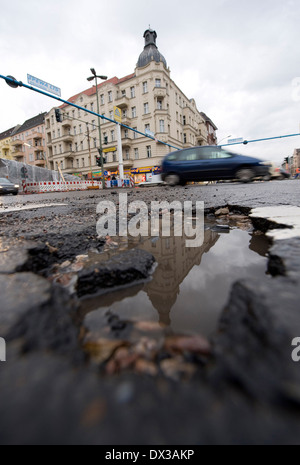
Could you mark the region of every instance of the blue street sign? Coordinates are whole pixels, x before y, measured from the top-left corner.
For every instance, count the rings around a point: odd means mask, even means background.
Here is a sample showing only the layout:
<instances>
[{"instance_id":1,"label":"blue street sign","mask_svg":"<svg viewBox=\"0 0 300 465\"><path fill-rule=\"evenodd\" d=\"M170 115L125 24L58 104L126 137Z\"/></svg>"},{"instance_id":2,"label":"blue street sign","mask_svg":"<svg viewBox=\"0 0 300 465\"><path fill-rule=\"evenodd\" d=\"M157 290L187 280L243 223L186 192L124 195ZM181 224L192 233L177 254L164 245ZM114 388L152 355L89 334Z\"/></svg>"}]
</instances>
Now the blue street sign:
<instances>
[{"instance_id":1,"label":"blue street sign","mask_svg":"<svg viewBox=\"0 0 300 465\"><path fill-rule=\"evenodd\" d=\"M27 75L27 80L28 84L41 89L48 92L53 94L59 97L61 97L61 89L46 82L28 74Z\"/></svg>"}]
</instances>

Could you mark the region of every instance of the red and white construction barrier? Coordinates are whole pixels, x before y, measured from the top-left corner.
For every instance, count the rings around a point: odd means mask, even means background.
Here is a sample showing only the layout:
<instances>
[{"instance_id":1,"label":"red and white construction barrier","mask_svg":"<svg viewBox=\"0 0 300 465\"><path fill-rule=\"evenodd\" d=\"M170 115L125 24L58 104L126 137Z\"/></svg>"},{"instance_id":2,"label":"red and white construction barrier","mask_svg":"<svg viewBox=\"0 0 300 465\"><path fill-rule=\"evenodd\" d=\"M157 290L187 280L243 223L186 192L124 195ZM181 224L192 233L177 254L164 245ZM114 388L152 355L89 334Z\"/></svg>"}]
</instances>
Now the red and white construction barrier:
<instances>
[{"instance_id":1,"label":"red and white construction barrier","mask_svg":"<svg viewBox=\"0 0 300 465\"><path fill-rule=\"evenodd\" d=\"M133 176L130 176L130 187L135 187L135 182Z\"/></svg>"},{"instance_id":2,"label":"red and white construction barrier","mask_svg":"<svg viewBox=\"0 0 300 465\"><path fill-rule=\"evenodd\" d=\"M23 189L24 193L36 194L39 193L56 192L80 191L87 190L89 186L99 185L101 188L100 183L93 181L72 181L70 182L46 182L28 183L24 182Z\"/></svg>"}]
</instances>

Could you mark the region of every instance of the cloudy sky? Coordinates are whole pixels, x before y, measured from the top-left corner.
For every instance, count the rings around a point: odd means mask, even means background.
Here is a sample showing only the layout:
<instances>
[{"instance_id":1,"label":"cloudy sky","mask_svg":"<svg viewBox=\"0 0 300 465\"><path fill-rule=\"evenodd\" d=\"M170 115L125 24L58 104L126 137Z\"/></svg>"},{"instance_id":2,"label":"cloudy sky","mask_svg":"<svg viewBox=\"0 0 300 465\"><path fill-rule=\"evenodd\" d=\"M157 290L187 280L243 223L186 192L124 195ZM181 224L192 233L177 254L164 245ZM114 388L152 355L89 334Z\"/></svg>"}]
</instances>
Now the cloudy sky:
<instances>
[{"instance_id":1,"label":"cloudy sky","mask_svg":"<svg viewBox=\"0 0 300 465\"><path fill-rule=\"evenodd\" d=\"M133 72L139 55L144 47L143 33L150 25L158 34L157 45L171 69L171 77L187 96L195 99L199 110L205 112L219 128L218 135L219 141L229 135L249 140L291 134L300 133L300 57L299 36L300 0L209 0L162 0L90 0L86 2L79 0L16 0L12 2L2 2L0 21L0 75L12 75L26 84L28 73L62 88L62 98L66 99L90 86L85 79L90 75L89 67L95 67L99 74L122 77ZM9 128L56 105L55 101L23 88L11 89L0 79L0 132ZM300 136L288 139L238 146L234 150L247 154L259 155L263 158L278 161L293 153L294 148L300 147Z\"/></svg>"}]
</instances>

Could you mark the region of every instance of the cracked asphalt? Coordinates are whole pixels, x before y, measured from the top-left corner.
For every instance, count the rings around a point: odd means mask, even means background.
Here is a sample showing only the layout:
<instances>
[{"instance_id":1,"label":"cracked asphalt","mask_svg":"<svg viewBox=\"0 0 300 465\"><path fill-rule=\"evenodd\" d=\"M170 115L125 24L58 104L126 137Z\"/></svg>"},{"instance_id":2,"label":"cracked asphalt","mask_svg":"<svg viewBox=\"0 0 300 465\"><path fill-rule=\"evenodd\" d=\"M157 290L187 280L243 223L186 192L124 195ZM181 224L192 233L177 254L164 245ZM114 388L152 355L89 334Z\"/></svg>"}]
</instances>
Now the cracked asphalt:
<instances>
[{"instance_id":1,"label":"cracked asphalt","mask_svg":"<svg viewBox=\"0 0 300 465\"><path fill-rule=\"evenodd\" d=\"M119 190L108 190L34 195L0 198L0 334L7 342L7 362L0 362L0 444L198 445L209 444L300 444L300 366L292 360L292 340L300 335L299 299L300 295L300 237L277 241L270 246L268 266L271 278L263 283L254 276L234 284L221 316L216 333L210 341L199 338L167 337L160 345L162 328L143 322L138 325L109 314L105 324L111 333L120 335L109 340L87 341L89 354L82 346L87 337L82 325L81 300L54 282L51 276L54 267L71 266L79 268L89 250L101 251L106 241L96 236L97 203L105 199L118 203ZM207 215L211 215L221 207L228 207L231 213L243 215L258 207L291 205L300 207L300 182L292 180L244 184L232 183L172 188L126 189L129 202L139 199L149 204L153 200L183 200L204 201ZM114 257L80 275L82 289L94 281L122 285L123 296L130 295L129 285L146 281L154 262L151 254L134 248L129 254ZM274 227L268 220L253 220L255 228L265 231ZM134 334L135 342L130 347L125 337L127 333ZM10 212L10 208L30 206L34 208ZM165 371L157 371L157 363L165 367ZM103 361L108 362L107 370L103 372ZM40 203L48 206L35 209Z\"/></svg>"}]
</instances>

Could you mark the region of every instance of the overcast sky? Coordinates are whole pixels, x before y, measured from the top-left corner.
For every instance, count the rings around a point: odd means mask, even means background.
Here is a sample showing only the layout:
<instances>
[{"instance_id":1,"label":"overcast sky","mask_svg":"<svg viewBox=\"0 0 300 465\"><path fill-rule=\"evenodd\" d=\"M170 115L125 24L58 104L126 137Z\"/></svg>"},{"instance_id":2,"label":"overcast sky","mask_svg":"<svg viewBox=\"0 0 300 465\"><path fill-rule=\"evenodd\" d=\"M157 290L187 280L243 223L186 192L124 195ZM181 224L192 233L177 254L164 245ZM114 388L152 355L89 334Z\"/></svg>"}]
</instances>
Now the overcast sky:
<instances>
[{"instance_id":1,"label":"overcast sky","mask_svg":"<svg viewBox=\"0 0 300 465\"><path fill-rule=\"evenodd\" d=\"M50 0L16 0L12 2L2 2L0 21L0 75L12 75L26 84L28 73L62 88L62 98L66 99L90 86L86 79L90 74L90 67L95 67L99 74L121 77L134 72L138 57L144 46L143 32L150 26L158 33L157 44L160 52L164 55L171 70L171 77L187 96L195 99L199 111L204 111L219 128L218 134L219 141L229 135L250 140L268 137L299 133L300 117L300 57L299 36L300 0L205 0L126 0ZM23 88L11 89L0 79L0 132L44 111L48 111L56 105L55 101ZM293 153L294 148L300 148L300 136L292 138L235 147L235 151L277 161Z\"/></svg>"}]
</instances>

